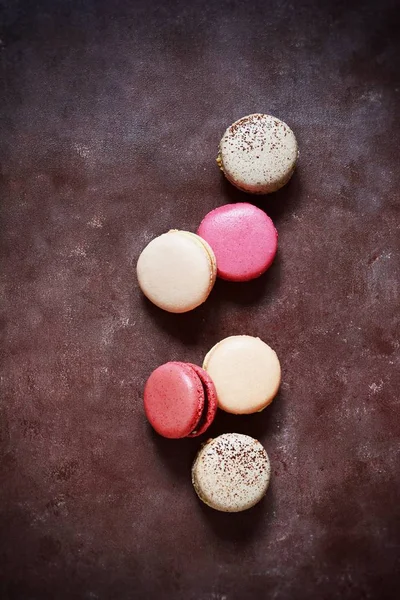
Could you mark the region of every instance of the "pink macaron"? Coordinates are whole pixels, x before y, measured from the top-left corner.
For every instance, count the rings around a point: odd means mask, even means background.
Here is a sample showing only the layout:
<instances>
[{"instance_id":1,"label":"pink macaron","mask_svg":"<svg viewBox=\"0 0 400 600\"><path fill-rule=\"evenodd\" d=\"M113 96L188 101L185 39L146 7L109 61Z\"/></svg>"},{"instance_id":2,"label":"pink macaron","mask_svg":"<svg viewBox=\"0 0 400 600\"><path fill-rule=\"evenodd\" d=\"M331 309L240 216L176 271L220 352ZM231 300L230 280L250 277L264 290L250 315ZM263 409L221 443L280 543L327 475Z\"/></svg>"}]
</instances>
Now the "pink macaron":
<instances>
[{"instance_id":1,"label":"pink macaron","mask_svg":"<svg viewBox=\"0 0 400 600\"><path fill-rule=\"evenodd\" d=\"M177 362L168 362L155 369L147 381L144 390L144 408L146 416L153 428L161 435L168 438L197 437L206 431L214 419L217 408L217 397L215 387L208 373L200 367L189 363Z\"/></svg>"},{"instance_id":2,"label":"pink macaron","mask_svg":"<svg viewBox=\"0 0 400 600\"><path fill-rule=\"evenodd\" d=\"M220 278L231 281L247 281L259 277L270 267L276 254L278 241L278 233L271 219L264 211L249 203L238 203L225 205L217 208L208 213L202 221L197 231L198 235L208 242L215 254L217 263L217 274Z\"/></svg>"}]
</instances>

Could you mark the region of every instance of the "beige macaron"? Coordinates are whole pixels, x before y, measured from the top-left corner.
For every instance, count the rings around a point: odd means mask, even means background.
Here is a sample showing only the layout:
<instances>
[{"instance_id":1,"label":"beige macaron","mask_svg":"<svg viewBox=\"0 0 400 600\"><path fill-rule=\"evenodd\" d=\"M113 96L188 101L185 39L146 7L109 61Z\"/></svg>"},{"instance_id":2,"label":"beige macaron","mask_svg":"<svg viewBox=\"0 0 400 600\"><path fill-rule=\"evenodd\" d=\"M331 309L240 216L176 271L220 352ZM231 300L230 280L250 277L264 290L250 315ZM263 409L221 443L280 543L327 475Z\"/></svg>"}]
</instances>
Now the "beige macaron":
<instances>
[{"instance_id":1,"label":"beige macaron","mask_svg":"<svg viewBox=\"0 0 400 600\"><path fill-rule=\"evenodd\" d=\"M195 490L200 499L210 507L223 512L238 512L251 508L260 501L265 494L269 485L271 469L267 453L263 446L255 439L246 435L235 433L226 433L214 439L210 439L200 450L192 468L192 482Z\"/></svg>"},{"instance_id":2,"label":"beige macaron","mask_svg":"<svg viewBox=\"0 0 400 600\"><path fill-rule=\"evenodd\" d=\"M294 171L299 152L297 142L293 132L287 124L277 118L270 115L255 113L242 118L231 125L224 134L220 142L217 163L229 181L243 191L256 194L266 194L276 191L288 182Z\"/></svg>"},{"instance_id":3,"label":"beige macaron","mask_svg":"<svg viewBox=\"0 0 400 600\"><path fill-rule=\"evenodd\" d=\"M194 309L206 300L214 285L217 271L215 256L210 246L201 238L195 234L184 231L172 230L152 240L144 249L140 255L137 264L137 275L140 288L146 297L160 308L173 313L183 313Z\"/></svg>"},{"instance_id":4,"label":"beige macaron","mask_svg":"<svg viewBox=\"0 0 400 600\"><path fill-rule=\"evenodd\" d=\"M248 414L260 411L270 404L277 393L281 379L281 370L279 360L274 350L259 338L246 335L239 335L226 338L219 342L209 351L204 360L203 367L209 374L215 385L219 407L224 411L235 414Z\"/></svg>"}]
</instances>

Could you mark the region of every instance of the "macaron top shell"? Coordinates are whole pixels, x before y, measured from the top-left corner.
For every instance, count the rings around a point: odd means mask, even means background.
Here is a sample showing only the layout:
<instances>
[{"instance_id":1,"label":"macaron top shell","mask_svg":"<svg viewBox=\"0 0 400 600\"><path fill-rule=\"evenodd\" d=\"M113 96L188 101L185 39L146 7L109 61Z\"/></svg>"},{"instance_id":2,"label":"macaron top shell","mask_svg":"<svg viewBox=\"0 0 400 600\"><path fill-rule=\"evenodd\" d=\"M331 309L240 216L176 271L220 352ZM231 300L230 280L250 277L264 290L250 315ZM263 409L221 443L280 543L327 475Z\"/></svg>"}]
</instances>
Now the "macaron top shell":
<instances>
[{"instance_id":1,"label":"macaron top shell","mask_svg":"<svg viewBox=\"0 0 400 600\"><path fill-rule=\"evenodd\" d=\"M270 464L267 453L261 444L257 440L246 435L235 433L227 433L208 441L199 452L192 469L192 483L200 499L212 508L225 512L239 512L250 508L262 499L268 488L270 477Z\"/></svg>"},{"instance_id":2,"label":"macaron top shell","mask_svg":"<svg viewBox=\"0 0 400 600\"><path fill-rule=\"evenodd\" d=\"M293 173L298 155L298 145L293 132L287 124L273 116L257 113L246 116L232 124L226 131L221 140L219 148L219 155L217 161L227 178L236 186L246 192L264 194L275 191L287 183Z\"/></svg>"},{"instance_id":3,"label":"macaron top shell","mask_svg":"<svg viewBox=\"0 0 400 600\"><path fill-rule=\"evenodd\" d=\"M216 261L214 253L207 243L194 233L172 230L152 240L143 250L138 260L137 267L137 275L140 288L149 300L159 307L169 312L182 313L194 309L206 300L215 282L216 274Z\"/></svg>"},{"instance_id":4,"label":"macaron top shell","mask_svg":"<svg viewBox=\"0 0 400 600\"><path fill-rule=\"evenodd\" d=\"M214 209L205 216L198 229L198 235L207 241L213 250L216 257L218 269L217 274L220 278L232 281L247 281L258 277L268 269L274 259L277 249L278 234L270 217L260 209L250 203L238 203L225 205Z\"/></svg>"},{"instance_id":5,"label":"macaron top shell","mask_svg":"<svg viewBox=\"0 0 400 600\"><path fill-rule=\"evenodd\" d=\"M153 371L146 383L144 393L144 406L146 415L153 428L162 436L170 438L180 438L185 437L195 429L203 410L204 398L202 385L200 380L190 366L179 362L170 362L162 365Z\"/></svg>"},{"instance_id":6,"label":"macaron top shell","mask_svg":"<svg viewBox=\"0 0 400 600\"><path fill-rule=\"evenodd\" d=\"M217 408L216 390L209 376L202 368L189 363L177 362L169 362L160 366L153 371L146 383L144 393L144 407L146 415L150 423L159 434L168 438L194 437L202 434L207 429L214 419Z\"/></svg>"},{"instance_id":7,"label":"macaron top shell","mask_svg":"<svg viewBox=\"0 0 400 600\"><path fill-rule=\"evenodd\" d=\"M279 388L281 377L281 370L279 360L274 350L259 338L245 335L227 337L214 346L205 357L203 367L209 374L216 388L219 407L227 412L235 414L250 414L264 409L274 398Z\"/></svg>"}]
</instances>

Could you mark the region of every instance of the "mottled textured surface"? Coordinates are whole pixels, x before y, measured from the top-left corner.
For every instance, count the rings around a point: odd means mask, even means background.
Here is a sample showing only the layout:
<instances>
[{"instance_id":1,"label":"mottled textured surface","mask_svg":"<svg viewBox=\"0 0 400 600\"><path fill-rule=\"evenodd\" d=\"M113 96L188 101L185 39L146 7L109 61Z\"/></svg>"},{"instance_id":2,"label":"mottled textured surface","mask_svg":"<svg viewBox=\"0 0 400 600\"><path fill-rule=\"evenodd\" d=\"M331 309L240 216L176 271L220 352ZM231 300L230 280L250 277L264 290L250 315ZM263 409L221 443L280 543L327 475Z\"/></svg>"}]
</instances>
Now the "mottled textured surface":
<instances>
[{"instance_id":1,"label":"mottled textured surface","mask_svg":"<svg viewBox=\"0 0 400 600\"><path fill-rule=\"evenodd\" d=\"M1 268L2 338L1 342L0 597L9 600L85 599L274 600L397 599L400 593L399 406L399 79L398 9L396 1L210 2L1 0L0 64ZM195 231L205 213L222 203L245 199L225 181L215 164L218 143L226 127L239 117L260 110L284 119L296 134L301 152L298 168L289 185L272 197L257 200L275 221L281 245L273 265L264 277L247 284L217 283L206 305L187 315L166 315L142 299L133 272L139 252L152 237L174 227ZM211 435L234 430L261 439L271 459L272 479L266 500L244 515L222 515L201 506L190 484L190 468L200 440L168 441L156 436L144 419L141 402L143 386L152 369L168 360L184 360L200 364L207 350L223 337L241 333L258 335L276 349L283 363L283 384L279 396L263 414L246 417L218 415Z\"/></svg>"}]
</instances>

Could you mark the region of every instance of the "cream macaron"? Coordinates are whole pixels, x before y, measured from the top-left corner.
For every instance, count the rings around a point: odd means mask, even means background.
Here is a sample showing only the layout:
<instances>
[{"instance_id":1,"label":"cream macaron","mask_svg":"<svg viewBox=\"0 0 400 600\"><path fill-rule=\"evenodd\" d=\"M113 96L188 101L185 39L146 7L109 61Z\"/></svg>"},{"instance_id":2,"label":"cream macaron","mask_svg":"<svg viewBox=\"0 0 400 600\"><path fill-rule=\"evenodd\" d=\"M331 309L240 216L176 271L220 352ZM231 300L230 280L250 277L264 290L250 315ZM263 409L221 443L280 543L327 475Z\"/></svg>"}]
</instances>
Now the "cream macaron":
<instances>
[{"instance_id":1,"label":"cream macaron","mask_svg":"<svg viewBox=\"0 0 400 600\"><path fill-rule=\"evenodd\" d=\"M274 350L259 338L246 335L238 335L225 338L214 346L208 353L204 359L203 368L207 371L214 383L217 394L218 406L224 411L235 414L248 414L260 411L270 404L277 393L281 379L281 369L279 360Z\"/></svg>"},{"instance_id":2,"label":"cream macaron","mask_svg":"<svg viewBox=\"0 0 400 600\"><path fill-rule=\"evenodd\" d=\"M172 230L152 240L140 254L137 264L137 275L140 288L146 297L158 307L172 313L183 313L191 310L202 304L206 300L212 289L216 279L217 269L214 252L205 240L190 232L176 230Z\"/></svg>"},{"instance_id":3,"label":"cream macaron","mask_svg":"<svg viewBox=\"0 0 400 600\"><path fill-rule=\"evenodd\" d=\"M256 194L266 194L276 191L288 182L294 171L299 152L297 142L293 132L287 124L277 118L270 115L256 113L243 117L231 125L224 134L220 142L217 163L229 181L243 191Z\"/></svg>"},{"instance_id":4,"label":"cream macaron","mask_svg":"<svg viewBox=\"0 0 400 600\"><path fill-rule=\"evenodd\" d=\"M192 468L192 480L193 486L199 498L210 507L223 512L239 512L251 508L261 500L265 494L269 484L271 471L269 458L265 449L257 440L246 435L235 433L226 433L208 441L199 452Z\"/></svg>"}]
</instances>

